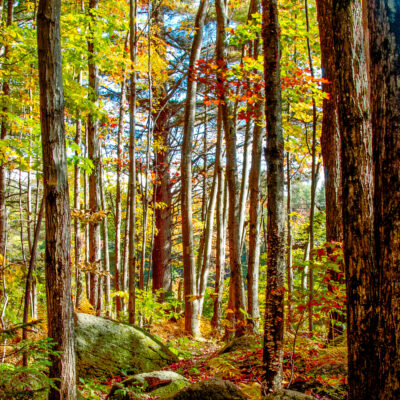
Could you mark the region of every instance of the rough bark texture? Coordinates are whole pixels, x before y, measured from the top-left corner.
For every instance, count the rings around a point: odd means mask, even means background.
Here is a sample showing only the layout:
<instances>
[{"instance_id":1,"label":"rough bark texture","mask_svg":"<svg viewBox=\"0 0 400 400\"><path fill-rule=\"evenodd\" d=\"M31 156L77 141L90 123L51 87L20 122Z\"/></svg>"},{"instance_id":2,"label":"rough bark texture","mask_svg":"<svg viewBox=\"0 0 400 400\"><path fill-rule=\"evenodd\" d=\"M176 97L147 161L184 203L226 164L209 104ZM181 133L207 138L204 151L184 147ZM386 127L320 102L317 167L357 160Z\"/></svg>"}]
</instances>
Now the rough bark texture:
<instances>
[{"instance_id":1,"label":"rough bark texture","mask_svg":"<svg viewBox=\"0 0 400 400\"><path fill-rule=\"evenodd\" d=\"M129 192L130 196L129 209L129 236L128 240L129 246L128 277L129 294L128 307L128 317L129 323L134 323L135 319L135 266L136 262L135 245L135 231L136 209L136 169L135 146L136 114L136 70L131 71L131 77L130 87L131 91L130 96L130 106L129 110L130 118L129 161L130 159L129 174ZM137 4L136 0L130 0L130 59L134 66L136 63L137 39L137 27L136 23L137 9Z\"/></svg>"},{"instance_id":2,"label":"rough bark texture","mask_svg":"<svg viewBox=\"0 0 400 400\"><path fill-rule=\"evenodd\" d=\"M371 395L376 389L376 371L371 366L378 365L373 335L377 328L377 323L374 311L377 303L377 274L374 262L373 212L372 201L373 193L372 136L369 112L369 97L367 67L364 43L361 2L354 0L340 0L335 2L332 19L334 36L336 83L341 141L343 204L344 248L348 308L347 306L349 361L349 399L371 399Z\"/></svg>"},{"instance_id":3,"label":"rough bark texture","mask_svg":"<svg viewBox=\"0 0 400 400\"><path fill-rule=\"evenodd\" d=\"M212 184L211 191L207 208L206 219L206 223L204 229L204 250L202 263L199 280L199 297L200 295L199 304L199 312L200 316L202 315L204 302L204 298L208 282L208 278L210 270L210 264L212 245L214 218L215 209L217 193L217 183L218 175L217 171L214 171L213 181Z\"/></svg>"},{"instance_id":4,"label":"rough bark texture","mask_svg":"<svg viewBox=\"0 0 400 400\"><path fill-rule=\"evenodd\" d=\"M211 325L219 331L221 327L221 306L223 290L223 286L225 271L225 241L226 237L225 224L225 217L227 206L226 182L224 178L222 150L223 141L222 132L222 120L221 109L218 110L217 131L217 138L216 161L215 169L218 175L217 200L216 220L217 227L216 260L216 269L214 301L214 310Z\"/></svg>"},{"instance_id":5,"label":"rough bark texture","mask_svg":"<svg viewBox=\"0 0 400 400\"><path fill-rule=\"evenodd\" d=\"M80 225L81 223L76 216L74 219L74 240L75 258L74 262L75 266L76 288L75 297L75 304L78 309L81 302L83 295L83 274L80 268L81 262L82 242ZM80 182L81 176L79 162L77 162L74 167L74 207L75 211L79 211L81 207L80 202L80 190L81 186ZM81 121L79 118L76 123L76 129L75 142L77 146L81 147ZM78 83L81 83L81 73L79 73L79 79ZM75 155L78 156L78 151L76 151Z\"/></svg>"},{"instance_id":6,"label":"rough bark texture","mask_svg":"<svg viewBox=\"0 0 400 400\"><path fill-rule=\"evenodd\" d=\"M217 0L215 4L217 20L216 61L218 66L217 77L217 81L219 105L221 108L226 145L226 177L228 188L229 198L228 221L228 232L229 254L231 273L231 285L233 285L234 301L234 314L236 330L235 332L236 336L240 336L244 334L244 313L245 307L243 275L240 256L241 250L240 242L241 236L239 221L239 192L237 171L236 130L232 118L232 108L226 92L227 91L226 80L224 74L227 68L227 63L225 58L226 24L227 20L226 9L226 3L222 0Z\"/></svg>"},{"instance_id":7,"label":"rough bark texture","mask_svg":"<svg viewBox=\"0 0 400 400\"><path fill-rule=\"evenodd\" d=\"M379 275L379 326L375 340L378 344L378 363L369 367L379 366L379 373L374 375L379 377L379 383L374 385L375 392L370 393L370 399L393 400L400 399L400 250L400 119L400 3L395 1L372 0L367 2L370 37L370 54L371 102L373 137L373 151L375 174L375 195L374 199L376 264Z\"/></svg>"},{"instance_id":8,"label":"rough bark texture","mask_svg":"<svg viewBox=\"0 0 400 400\"><path fill-rule=\"evenodd\" d=\"M116 195L115 220L115 231L114 254L114 267L115 271L114 282L114 287L117 292L121 290L121 279L120 275L121 271L121 177L123 160L122 157L122 149L123 145L122 141L122 137L124 125L125 108L126 92L126 68L124 71L124 77L121 86L121 92L119 112L118 137L117 140L117 172ZM116 296L116 308L117 316L121 311L121 297Z\"/></svg>"},{"instance_id":9,"label":"rough bark texture","mask_svg":"<svg viewBox=\"0 0 400 400\"><path fill-rule=\"evenodd\" d=\"M284 207L284 144L282 130L281 99L280 70L280 48L277 0L262 0L263 16L262 36L264 48L264 63L266 104L265 108L267 131L267 147L265 152L267 161L267 172L268 209L267 230L268 253L267 258L268 271L266 297L266 310L264 330L264 345L263 358L265 373L262 388L263 394L281 389L282 381L283 338L284 320L284 282L285 260Z\"/></svg>"},{"instance_id":10,"label":"rough bark texture","mask_svg":"<svg viewBox=\"0 0 400 400\"><path fill-rule=\"evenodd\" d=\"M50 357L49 377L59 379L55 383L58 390L50 388L49 399L54 400L76 400L73 310L71 284L70 255L70 214L64 124L64 103L60 38L60 16L61 0L40 0L37 20L41 123L43 163L44 198L46 210L46 238L45 261L48 325L48 334L56 344L55 350L62 352L59 357L54 356Z\"/></svg>"},{"instance_id":11,"label":"rough bark texture","mask_svg":"<svg viewBox=\"0 0 400 400\"><path fill-rule=\"evenodd\" d=\"M200 322L198 314L198 300L192 296L196 296L196 277L193 236L192 215L192 166L191 162L193 133L195 118L197 83L194 74L194 69L199 58L201 49L204 23L207 12L208 0L202 0L199 7L195 23L195 34L191 51L187 84L187 94L185 110L184 132L183 137L181 161L181 198L182 220L183 259L184 269L185 330L195 336L200 336Z\"/></svg>"},{"instance_id":12,"label":"rough bark texture","mask_svg":"<svg viewBox=\"0 0 400 400\"><path fill-rule=\"evenodd\" d=\"M253 140L251 158L250 183L249 189L250 193L249 224L249 245L248 268L248 276L247 280L248 288L248 313L250 316L250 323L255 331L258 331L260 313L258 296L259 286L260 239L260 213L261 209L260 200L260 184L261 166L262 144L264 133L262 126L263 119L262 114L264 105L261 101L258 107L253 129ZM259 37L253 43L254 50L252 55L254 59L257 59L259 54ZM255 13L259 10L259 0L252 0L250 11L251 15Z\"/></svg>"},{"instance_id":13,"label":"rough bark texture","mask_svg":"<svg viewBox=\"0 0 400 400\"><path fill-rule=\"evenodd\" d=\"M89 177L89 208L91 213L98 213L101 208L101 195L100 191L101 169L100 161L101 157L100 142L98 135L98 123L97 118L94 114L89 114L88 119L88 157L93 163L93 169ZM95 104L97 104L98 90L98 68L94 59L96 53L94 39L95 21L95 17L91 11L98 9L98 0L89 0L89 14L90 18L89 29L88 49L89 57L88 61L89 75L89 99ZM100 222L97 218L95 222L90 223L89 228L89 261L91 265L96 265L96 269L100 270L101 262L100 231ZM90 275L90 302L95 309L98 310L98 276L94 271Z\"/></svg>"},{"instance_id":14,"label":"rough bark texture","mask_svg":"<svg viewBox=\"0 0 400 400\"><path fill-rule=\"evenodd\" d=\"M288 297L288 311L287 320L289 325L291 321L292 309L292 294L294 287L293 260L293 256L292 249L293 245L292 224L291 214L292 210L291 201L291 156L289 151L286 155L287 163L287 256L286 271L287 275Z\"/></svg>"},{"instance_id":15,"label":"rough bark texture","mask_svg":"<svg viewBox=\"0 0 400 400\"><path fill-rule=\"evenodd\" d=\"M172 199L171 186L171 179L169 171L170 166L169 143L169 136L170 130L167 126L170 115L170 109L165 104L161 104L161 108L156 119L154 130L154 141L158 143L155 171L156 175L155 202L163 205L155 208L155 224L157 231L154 237L154 243L152 256L153 262L152 266L153 270L153 291L162 289L168 292L172 290L171 251L172 219L172 214L171 203Z\"/></svg>"},{"instance_id":16,"label":"rough bark texture","mask_svg":"<svg viewBox=\"0 0 400 400\"><path fill-rule=\"evenodd\" d=\"M343 237L342 206L341 201L340 140L337 104L337 94L335 90L335 75L333 33L332 19L333 13L333 0L318 0L317 5L319 30L320 34L321 60L323 77L327 80L323 84L323 91L327 93L329 97L323 100L323 115L321 137L321 148L324 165L326 210L326 237L327 241L341 241Z\"/></svg>"}]
</instances>

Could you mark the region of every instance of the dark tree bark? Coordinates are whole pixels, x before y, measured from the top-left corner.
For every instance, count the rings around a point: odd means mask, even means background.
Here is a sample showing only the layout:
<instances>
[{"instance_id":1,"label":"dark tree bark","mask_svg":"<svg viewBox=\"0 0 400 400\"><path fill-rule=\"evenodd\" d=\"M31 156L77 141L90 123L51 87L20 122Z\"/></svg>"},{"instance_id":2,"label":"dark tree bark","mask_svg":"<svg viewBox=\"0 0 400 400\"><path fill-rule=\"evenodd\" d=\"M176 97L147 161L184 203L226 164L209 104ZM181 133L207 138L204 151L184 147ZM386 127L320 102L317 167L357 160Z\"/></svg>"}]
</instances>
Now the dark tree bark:
<instances>
[{"instance_id":1,"label":"dark tree bark","mask_svg":"<svg viewBox=\"0 0 400 400\"><path fill-rule=\"evenodd\" d=\"M262 36L264 49L264 64L266 100L265 109L267 129L267 147L265 151L267 162L268 219L267 220L267 234L268 250L267 261L268 269L266 297L266 309L264 331L264 343L263 360L265 373L262 386L262 394L281 389L282 382L283 339L284 321L284 282L285 260L284 205L284 143L282 129L280 72L280 45L277 0L262 0L263 14Z\"/></svg>"},{"instance_id":2,"label":"dark tree bark","mask_svg":"<svg viewBox=\"0 0 400 400\"><path fill-rule=\"evenodd\" d=\"M50 388L49 399L54 400L76 400L76 394L73 309L71 284L70 255L70 214L64 124L64 105L60 33L60 16L61 0L39 0L37 26L40 93L41 126L43 165L44 198L46 210L46 239L45 262L48 323L48 334L56 344L54 349L61 352L59 357L54 355L50 357L49 377L59 379L55 382L57 389Z\"/></svg>"},{"instance_id":3,"label":"dark tree bark","mask_svg":"<svg viewBox=\"0 0 400 400\"><path fill-rule=\"evenodd\" d=\"M170 108L163 101L160 105L160 110L155 120L154 135L154 140L158 143L155 171L156 177L155 202L163 205L160 207L155 207L155 225L157 232L154 237L154 243L152 255L153 263L153 291L162 289L168 292L172 290L171 251L172 219L172 213L171 204L172 200L171 183L171 177L169 172L170 164L170 154L169 138L170 128L167 126L170 115Z\"/></svg>"},{"instance_id":4,"label":"dark tree bark","mask_svg":"<svg viewBox=\"0 0 400 400\"><path fill-rule=\"evenodd\" d=\"M374 198L376 265L378 270L379 294L379 326L375 340L378 344L378 363L369 365L378 380L374 386L374 390L370 395L370 399L391 400L400 399L400 290L398 284L400 278L400 114L400 3L395 1L372 0L366 2L368 9L368 23L370 34L371 115L373 134L373 150L375 181L375 193ZM374 371L378 365L379 373Z\"/></svg>"},{"instance_id":5,"label":"dark tree bark","mask_svg":"<svg viewBox=\"0 0 400 400\"><path fill-rule=\"evenodd\" d=\"M354 0L337 0L334 6L332 18L335 68L335 89L337 90L339 123L341 140L341 153L342 167L344 246L345 268L347 284L347 308L349 361L349 400L370 399L376 388L376 370L370 367L379 363L376 356L374 334L377 328L376 315L373 311L377 304L377 272L374 264L373 195L372 136L369 111L369 94L364 35L363 31L361 2Z\"/></svg>"},{"instance_id":6,"label":"dark tree bark","mask_svg":"<svg viewBox=\"0 0 400 400\"><path fill-rule=\"evenodd\" d=\"M323 115L321 137L321 147L324 166L325 186L326 216L326 241L342 241L343 235L342 210L341 197L340 140L337 104L337 94L335 88L335 71L334 58L333 27L332 23L333 15L333 0L317 0L318 22L320 35L321 61L323 77L327 80L322 85L323 91L327 93L328 97L323 100Z\"/></svg>"}]
</instances>

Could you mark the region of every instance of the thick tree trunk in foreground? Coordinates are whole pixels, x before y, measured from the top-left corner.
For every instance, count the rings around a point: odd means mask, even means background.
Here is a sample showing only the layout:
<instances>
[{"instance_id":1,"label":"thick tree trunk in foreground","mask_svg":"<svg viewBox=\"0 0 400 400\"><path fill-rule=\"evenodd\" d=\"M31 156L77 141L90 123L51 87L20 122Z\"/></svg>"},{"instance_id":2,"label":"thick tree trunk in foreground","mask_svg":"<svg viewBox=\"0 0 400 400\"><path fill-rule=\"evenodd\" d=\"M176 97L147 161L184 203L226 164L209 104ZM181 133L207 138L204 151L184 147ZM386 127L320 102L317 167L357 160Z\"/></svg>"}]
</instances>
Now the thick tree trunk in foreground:
<instances>
[{"instance_id":1,"label":"thick tree trunk in foreground","mask_svg":"<svg viewBox=\"0 0 400 400\"><path fill-rule=\"evenodd\" d=\"M194 69L199 58L201 50L204 23L207 12L208 4L208 0L202 0L199 7L195 23L195 34L191 51L187 84L187 95L185 107L185 114L181 164L181 198L182 220L183 257L184 271L184 290L185 312L185 330L194 336L200 336L200 321L198 313L198 304L196 282L196 274L194 252L192 217L192 163L191 165L193 131L195 121L196 103L197 83L194 77Z\"/></svg>"},{"instance_id":2,"label":"thick tree trunk in foreground","mask_svg":"<svg viewBox=\"0 0 400 400\"><path fill-rule=\"evenodd\" d=\"M262 36L264 48L264 62L266 105L265 109L267 129L267 146L266 150L267 168L268 213L267 228L268 254L267 262L268 270L266 297L266 310L264 330L264 343L263 360L265 372L262 387L263 394L280 389L282 384L283 339L284 323L284 282L285 260L284 206L284 145L282 129L280 72L280 46L277 0L262 0L263 18Z\"/></svg>"},{"instance_id":3,"label":"thick tree trunk in foreground","mask_svg":"<svg viewBox=\"0 0 400 400\"><path fill-rule=\"evenodd\" d=\"M333 0L317 0L318 21L320 36L321 60L323 76L326 80L323 84L323 90L327 93L329 97L323 100L323 114L321 138L321 148L324 165L325 187L326 211L326 241L341 241L343 237L342 206L341 201L341 190L340 143L337 103L337 94L335 88L335 75L333 33L332 19L333 17Z\"/></svg>"},{"instance_id":4,"label":"thick tree trunk in foreground","mask_svg":"<svg viewBox=\"0 0 400 400\"><path fill-rule=\"evenodd\" d=\"M400 3L380 0L369 0L368 5L368 17L370 36L370 61L372 126L373 130L373 151L375 174L375 195L374 200L376 264L379 275L379 326L375 340L378 345L378 363L369 365L378 379L374 386L375 391L370 394L370 399L393 400L400 398L400 252L400 88ZM379 372L374 371L379 365Z\"/></svg>"},{"instance_id":5,"label":"thick tree trunk in foreground","mask_svg":"<svg viewBox=\"0 0 400 400\"><path fill-rule=\"evenodd\" d=\"M369 94L367 68L362 20L361 2L357 0L339 0L335 2L332 19L334 38L336 87L338 98L338 106L341 144L343 203L344 250L347 285L347 308L349 361L349 400L362 399L369 400L377 385L376 369L370 367L378 364L373 333L377 328L376 314L372 311L377 307L377 274L374 262L373 199L372 135L369 112Z\"/></svg>"},{"instance_id":6,"label":"thick tree trunk in foreground","mask_svg":"<svg viewBox=\"0 0 400 400\"><path fill-rule=\"evenodd\" d=\"M60 16L61 0L40 0L37 19L40 92L41 126L43 161L44 196L46 209L46 242L45 261L48 325L48 334L56 344L54 349L61 352L59 357L50 356L49 377L58 379L55 383L58 390L50 388L49 399L54 400L76 400L76 392L73 311L71 284L70 255L70 214L64 124L64 102L62 76L62 67L60 37Z\"/></svg>"}]
</instances>

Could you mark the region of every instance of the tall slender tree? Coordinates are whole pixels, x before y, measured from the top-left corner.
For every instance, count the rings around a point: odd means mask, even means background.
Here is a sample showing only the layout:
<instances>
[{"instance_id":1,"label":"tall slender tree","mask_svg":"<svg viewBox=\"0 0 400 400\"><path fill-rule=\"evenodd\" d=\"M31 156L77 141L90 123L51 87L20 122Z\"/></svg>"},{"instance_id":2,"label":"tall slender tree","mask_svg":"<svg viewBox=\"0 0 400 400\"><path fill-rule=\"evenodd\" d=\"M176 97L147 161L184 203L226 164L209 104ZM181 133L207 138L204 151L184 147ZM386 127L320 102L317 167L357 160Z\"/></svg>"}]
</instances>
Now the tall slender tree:
<instances>
[{"instance_id":1,"label":"tall slender tree","mask_svg":"<svg viewBox=\"0 0 400 400\"><path fill-rule=\"evenodd\" d=\"M137 12L137 0L130 0L130 58L133 66L130 77L130 100L129 111L130 123L129 154L129 194L130 198L129 205L129 232L128 241L129 245L128 278L128 290L129 294L128 307L128 317L129 323L135 323L135 267L136 263L135 242L136 199L136 165L135 148L136 114L136 73L137 41L137 26L136 22Z\"/></svg>"},{"instance_id":2,"label":"tall slender tree","mask_svg":"<svg viewBox=\"0 0 400 400\"><path fill-rule=\"evenodd\" d=\"M50 358L49 377L56 378L55 387L51 388L49 394L49 400L76 400L76 392L74 338L73 309L71 283L70 254L70 213L64 125L64 102L62 72L60 28L60 18L61 0L39 0L37 27L39 70L41 126L43 165L44 198L46 210L46 241L45 258L48 334L56 344L54 349L60 352L59 356L53 354Z\"/></svg>"},{"instance_id":3,"label":"tall slender tree","mask_svg":"<svg viewBox=\"0 0 400 400\"><path fill-rule=\"evenodd\" d=\"M196 104L197 82L195 78L195 70L196 64L199 59L202 45L204 24L208 6L208 0L202 0L197 13L194 27L195 31L191 50L187 83L187 94L185 107L184 128L181 158L181 196L182 230L183 254L184 276L185 326L186 331L195 336L200 336L200 321L198 313L197 284L194 251L192 211L192 144L195 119Z\"/></svg>"},{"instance_id":4,"label":"tall slender tree","mask_svg":"<svg viewBox=\"0 0 400 400\"><path fill-rule=\"evenodd\" d=\"M245 330L244 323L244 313L245 307L243 276L241 261L241 238L239 208L239 191L237 171L236 128L232 120L232 108L227 95L227 85L225 77L227 66L225 52L227 17L227 2L224 0L216 0L215 5L217 19L216 62L218 66L217 75L218 99L221 110L226 144L226 177L228 188L229 198L228 221L228 232L229 254L231 273L231 283L233 291L231 291L231 297L234 301L233 305L236 329L235 332L236 336L240 336L244 334Z\"/></svg>"},{"instance_id":5,"label":"tall slender tree","mask_svg":"<svg viewBox=\"0 0 400 400\"><path fill-rule=\"evenodd\" d=\"M260 101L259 105L256 110L253 132L253 140L251 158L250 183L249 189L250 193L249 228L249 245L248 268L248 277L247 281L248 289L248 313L250 317L250 322L254 329L258 331L259 321L259 303L258 299L259 285L258 277L259 273L260 249L260 217L261 213L260 198L261 190L260 185L261 167L262 145L263 138L265 130L262 127L262 116L264 103ZM258 59L260 47L260 41L258 36L252 43L253 51L252 58ZM252 0L249 14L253 15L259 10L260 4L258 0Z\"/></svg>"},{"instance_id":6,"label":"tall slender tree","mask_svg":"<svg viewBox=\"0 0 400 400\"><path fill-rule=\"evenodd\" d=\"M268 246L267 263L268 267L267 276L265 323L264 328L264 342L263 361L265 374L262 387L263 394L280 389L282 384L283 339L284 321L284 282L285 260L284 208L284 143L282 129L280 66L280 43L277 0L262 0L262 35L264 50L264 66L266 99L265 108L267 131L267 147L265 151L267 162L268 217L267 222L267 240Z\"/></svg>"},{"instance_id":7,"label":"tall slender tree","mask_svg":"<svg viewBox=\"0 0 400 400\"><path fill-rule=\"evenodd\" d=\"M93 164L93 169L89 177L89 202L90 212L94 214L99 212L101 208L101 190L100 186L101 176L101 167L100 163L101 157L101 152L98 128L98 120L95 112L88 114L88 156ZM95 31L95 14L98 7L99 0L89 0L89 14L88 60L89 80L89 100L96 105L98 100L98 68L96 60ZM101 266L101 259L100 230L101 226L99 218L95 218L89 225L89 261L92 266L96 266L96 270L100 270ZM94 270L90 275L90 301L93 307L98 311L99 300L98 296L99 290L98 291L99 277Z\"/></svg>"},{"instance_id":8,"label":"tall slender tree","mask_svg":"<svg viewBox=\"0 0 400 400\"><path fill-rule=\"evenodd\" d=\"M6 167L4 161L0 161L0 252L4 257L5 251L5 227L6 215L5 211L6 187ZM7 133L9 129L9 121L7 121L8 101L6 100L2 110L3 115L1 120L0 137L1 140L5 140ZM11 25L13 18L14 1L8 0L7 5L7 12L6 25L9 26ZM7 99L10 93L10 85L8 80L6 79L3 83L2 89L4 98ZM6 61L9 56L9 45L5 45L4 50L4 58ZM0 15L0 21L1 19L1 13Z\"/></svg>"}]
</instances>

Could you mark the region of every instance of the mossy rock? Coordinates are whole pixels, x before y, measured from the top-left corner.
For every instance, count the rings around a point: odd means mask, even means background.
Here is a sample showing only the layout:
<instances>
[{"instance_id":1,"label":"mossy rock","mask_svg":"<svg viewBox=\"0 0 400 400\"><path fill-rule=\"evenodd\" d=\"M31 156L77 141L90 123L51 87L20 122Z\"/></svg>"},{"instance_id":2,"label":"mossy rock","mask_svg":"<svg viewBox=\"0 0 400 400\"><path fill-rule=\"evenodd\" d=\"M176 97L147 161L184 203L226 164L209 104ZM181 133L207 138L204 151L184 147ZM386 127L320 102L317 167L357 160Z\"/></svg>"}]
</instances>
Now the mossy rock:
<instances>
[{"instance_id":1,"label":"mossy rock","mask_svg":"<svg viewBox=\"0 0 400 400\"><path fill-rule=\"evenodd\" d=\"M174 396L170 397L169 400L248 400L248 397L234 384L232 382L214 378L194 384L177 392Z\"/></svg>"},{"instance_id":2,"label":"mossy rock","mask_svg":"<svg viewBox=\"0 0 400 400\"><path fill-rule=\"evenodd\" d=\"M76 342L76 360L77 376L81 378L103 378L117 375L121 373L134 374L162 369L166 366L177 361L177 357L165 346L159 341L143 330L128 324L121 323L87 314L79 313L76 316L76 326L75 330Z\"/></svg>"},{"instance_id":3,"label":"mossy rock","mask_svg":"<svg viewBox=\"0 0 400 400\"><path fill-rule=\"evenodd\" d=\"M190 382L182 376L172 371L154 371L154 372L138 374L120 383L113 385L107 399L112 400L129 400L133 398L144 399L150 395L151 397L156 396L160 398L167 398L172 396L180 390L190 385ZM144 393L140 393L133 388L138 386L143 387Z\"/></svg>"},{"instance_id":4,"label":"mossy rock","mask_svg":"<svg viewBox=\"0 0 400 400\"><path fill-rule=\"evenodd\" d=\"M229 353L240 350L248 350L253 348L261 347L261 342L259 342L263 339L257 337L253 335L246 335L234 339L231 341L219 351L219 354L224 354Z\"/></svg>"}]
</instances>

